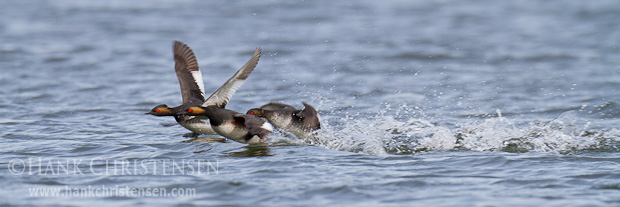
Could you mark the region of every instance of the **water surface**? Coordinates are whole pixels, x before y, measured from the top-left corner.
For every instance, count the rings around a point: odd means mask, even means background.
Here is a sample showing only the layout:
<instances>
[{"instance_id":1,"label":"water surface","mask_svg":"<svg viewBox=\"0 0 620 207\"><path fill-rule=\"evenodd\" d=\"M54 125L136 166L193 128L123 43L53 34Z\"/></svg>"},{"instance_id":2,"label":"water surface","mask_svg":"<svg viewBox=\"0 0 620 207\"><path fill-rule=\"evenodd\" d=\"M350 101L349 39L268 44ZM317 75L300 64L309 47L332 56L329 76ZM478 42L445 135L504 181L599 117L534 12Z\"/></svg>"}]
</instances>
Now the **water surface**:
<instances>
[{"instance_id":1,"label":"water surface","mask_svg":"<svg viewBox=\"0 0 620 207\"><path fill-rule=\"evenodd\" d=\"M0 118L0 174L2 181L0 204L9 206L36 205L81 206L93 203L102 205L199 206L620 206L620 21L620 5L615 1L395 1L156 1L152 2L132 1L79 2L55 1L0 2ZM256 46L263 47L263 55L255 71L226 107L242 112L269 102L281 102L300 107L303 100L318 108L323 122L318 141L311 145L283 135L272 135L268 146L251 146L206 136L194 141L182 136L189 131L179 126L164 127L160 125L175 122L172 118L143 115L157 104L179 105L182 100L173 67L171 44L174 39L187 43L197 55L209 94L231 76L251 55ZM86 188L90 187L116 188L195 189L194 196L88 196L32 197L31 190L37 188Z\"/></svg>"}]
</instances>

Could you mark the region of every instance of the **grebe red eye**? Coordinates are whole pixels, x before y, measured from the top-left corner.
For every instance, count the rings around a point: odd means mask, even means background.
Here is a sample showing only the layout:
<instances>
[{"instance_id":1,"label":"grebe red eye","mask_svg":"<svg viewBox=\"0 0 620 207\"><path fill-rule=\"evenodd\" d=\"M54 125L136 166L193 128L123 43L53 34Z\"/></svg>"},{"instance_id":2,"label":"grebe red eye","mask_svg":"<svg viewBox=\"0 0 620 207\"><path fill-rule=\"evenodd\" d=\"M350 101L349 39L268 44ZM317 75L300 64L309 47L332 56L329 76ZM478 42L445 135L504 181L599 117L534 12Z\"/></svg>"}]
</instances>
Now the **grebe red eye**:
<instances>
[{"instance_id":1,"label":"grebe red eye","mask_svg":"<svg viewBox=\"0 0 620 207\"><path fill-rule=\"evenodd\" d=\"M250 112L251 115L254 115L254 112Z\"/></svg>"},{"instance_id":2,"label":"grebe red eye","mask_svg":"<svg viewBox=\"0 0 620 207\"><path fill-rule=\"evenodd\" d=\"M187 109L189 110L187 111L191 113L193 111L191 109Z\"/></svg>"},{"instance_id":3,"label":"grebe red eye","mask_svg":"<svg viewBox=\"0 0 620 207\"><path fill-rule=\"evenodd\" d=\"M154 112L159 113L161 111L158 109Z\"/></svg>"}]
</instances>

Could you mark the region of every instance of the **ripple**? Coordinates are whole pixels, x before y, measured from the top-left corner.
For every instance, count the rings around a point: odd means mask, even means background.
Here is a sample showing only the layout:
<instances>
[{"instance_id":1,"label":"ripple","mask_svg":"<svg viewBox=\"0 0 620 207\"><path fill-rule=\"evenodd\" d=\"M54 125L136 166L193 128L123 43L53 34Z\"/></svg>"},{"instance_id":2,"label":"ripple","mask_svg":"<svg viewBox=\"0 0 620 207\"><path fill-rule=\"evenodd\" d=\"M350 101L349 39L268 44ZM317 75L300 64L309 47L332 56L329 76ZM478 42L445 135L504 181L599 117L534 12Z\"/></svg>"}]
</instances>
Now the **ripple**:
<instances>
[{"instance_id":1,"label":"ripple","mask_svg":"<svg viewBox=\"0 0 620 207\"><path fill-rule=\"evenodd\" d=\"M554 179L507 179L499 181L498 181L492 184L498 184L512 186L512 187L523 186L533 185L537 187L546 188L546 186L559 182L558 180Z\"/></svg>"},{"instance_id":2,"label":"ripple","mask_svg":"<svg viewBox=\"0 0 620 207\"><path fill-rule=\"evenodd\" d=\"M601 173L600 173L595 173L597 174L588 174L572 176L568 176L571 178L582 179L598 179L603 178L618 179L620 178L620 174Z\"/></svg>"},{"instance_id":3,"label":"ripple","mask_svg":"<svg viewBox=\"0 0 620 207\"><path fill-rule=\"evenodd\" d=\"M613 190L620 190L620 183L618 184L610 184L594 186L593 188L596 189Z\"/></svg>"},{"instance_id":4,"label":"ripple","mask_svg":"<svg viewBox=\"0 0 620 207\"><path fill-rule=\"evenodd\" d=\"M88 92L101 91L105 89L107 89L111 86L103 85L99 85L97 86L81 87L76 91L81 92Z\"/></svg>"},{"instance_id":5,"label":"ripple","mask_svg":"<svg viewBox=\"0 0 620 207\"><path fill-rule=\"evenodd\" d=\"M390 186L405 187L422 187L428 185L428 183L423 181L416 180L402 179L403 180L390 182L383 184L384 185Z\"/></svg>"},{"instance_id":6,"label":"ripple","mask_svg":"<svg viewBox=\"0 0 620 207\"><path fill-rule=\"evenodd\" d=\"M451 55L447 54L439 54L441 53L433 54L428 54L417 52L402 52L404 53L399 53L395 55L388 57L390 58L402 60L411 60L432 61L439 61L448 60L456 58Z\"/></svg>"},{"instance_id":7,"label":"ripple","mask_svg":"<svg viewBox=\"0 0 620 207\"><path fill-rule=\"evenodd\" d=\"M369 194L362 192L356 190L355 187L352 187L348 185L338 185L336 186L323 187L316 189L307 191L306 194L309 194L324 195L320 197L323 197L333 199L365 199L371 197Z\"/></svg>"},{"instance_id":8,"label":"ripple","mask_svg":"<svg viewBox=\"0 0 620 207\"><path fill-rule=\"evenodd\" d=\"M70 57L64 56L51 56L53 57L48 57L44 59L44 62L49 63L53 63L64 62L70 59Z\"/></svg>"},{"instance_id":9,"label":"ripple","mask_svg":"<svg viewBox=\"0 0 620 207\"><path fill-rule=\"evenodd\" d=\"M31 184L38 184L48 186L55 186L66 185L66 184L61 182L58 180L54 178L43 177L43 178L36 179L34 180L30 180L26 181L26 183Z\"/></svg>"},{"instance_id":10,"label":"ripple","mask_svg":"<svg viewBox=\"0 0 620 207\"><path fill-rule=\"evenodd\" d=\"M101 152L101 146L96 146L98 145L92 146L93 145L90 145L86 146L82 146L75 148L70 151L72 153L89 152L97 152L97 153Z\"/></svg>"},{"instance_id":11,"label":"ripple","mask_svg":"<svg viewBox=\"0 0 620 207\"><path fill-rule=\"evenodd\" d=\"M97 48L95 46L83 44L81 45L77 45L71 48L72 49L68 52L75 53L84 53L86 52L93 51Z\"/></svg>"}]
</instances>

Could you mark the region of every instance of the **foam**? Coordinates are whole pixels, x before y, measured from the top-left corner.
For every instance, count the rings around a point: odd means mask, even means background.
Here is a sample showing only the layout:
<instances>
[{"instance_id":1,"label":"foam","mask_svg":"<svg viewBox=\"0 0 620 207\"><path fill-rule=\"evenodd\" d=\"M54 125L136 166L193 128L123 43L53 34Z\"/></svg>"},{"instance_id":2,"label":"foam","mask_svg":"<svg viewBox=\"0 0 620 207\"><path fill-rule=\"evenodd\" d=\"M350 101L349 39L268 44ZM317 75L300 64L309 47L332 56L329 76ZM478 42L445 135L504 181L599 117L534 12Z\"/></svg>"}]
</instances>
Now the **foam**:
<instances>
[{"instance_id":1,"label":"foam","mask_svg":"<svg viewBox=\"0 0 620 207\"><path fill-rule=\"evenodd\" d=\"M496 151L517 152L577 153L586 150L593 150L604 149L608 151L620 151L618 143L620 139L620 129L603 130L605 131L587 130L591 123L582 119L573 111L565 112L555 119L547 122L517 123L511 119L503 117L498 109L496 117L480 119L469 119L450 127L444 126L422 118L416 118L414 113L409 110L398 109L397 115L385 115L385 113L364 117L359 115L329 116L331 120L322 122L322 129L317 132L317 140L311 143L325 148L337 150L373 154L405 154L429 151L444 150Z\"/></svg>"}]
</instances>

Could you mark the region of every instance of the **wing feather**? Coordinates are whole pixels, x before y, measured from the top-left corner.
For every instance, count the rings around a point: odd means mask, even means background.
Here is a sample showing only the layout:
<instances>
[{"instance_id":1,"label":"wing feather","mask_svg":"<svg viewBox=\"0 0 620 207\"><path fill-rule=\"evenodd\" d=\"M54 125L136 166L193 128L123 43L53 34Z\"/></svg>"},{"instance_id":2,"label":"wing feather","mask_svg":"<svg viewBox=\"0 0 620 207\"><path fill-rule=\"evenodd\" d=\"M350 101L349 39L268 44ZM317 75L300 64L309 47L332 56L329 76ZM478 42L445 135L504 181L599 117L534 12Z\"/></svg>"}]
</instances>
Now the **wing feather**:
<instances>
[{"instance_id":1,"label":"wing feather","mask_svg":"<svg viewBox=\"0 0 620 207\"><path fill-rule=\"evenodd\" d=\"M224 108L228 102L234 94L243 84L247 78L256 66L260 58L261 52L261 48L257 47L252 57L248 60L244 66L243 66L229 79L206 100L202 105L204 107L215 107Z\"/></svg>"},{"instance_id":2,"label":"wing feather","mask_svg":"<svg viewBox=\"0 0 620 207\"><path fill-rule=\"evenodd\" d=\"M195 56L192 50L185 44L179 41L174 40L173 45L173 55L175 62L175 71L180 85L183 101L184 104L189 103L200 103L204 101L204 85L201 73Z\"/></svg>"}]
</instances>

